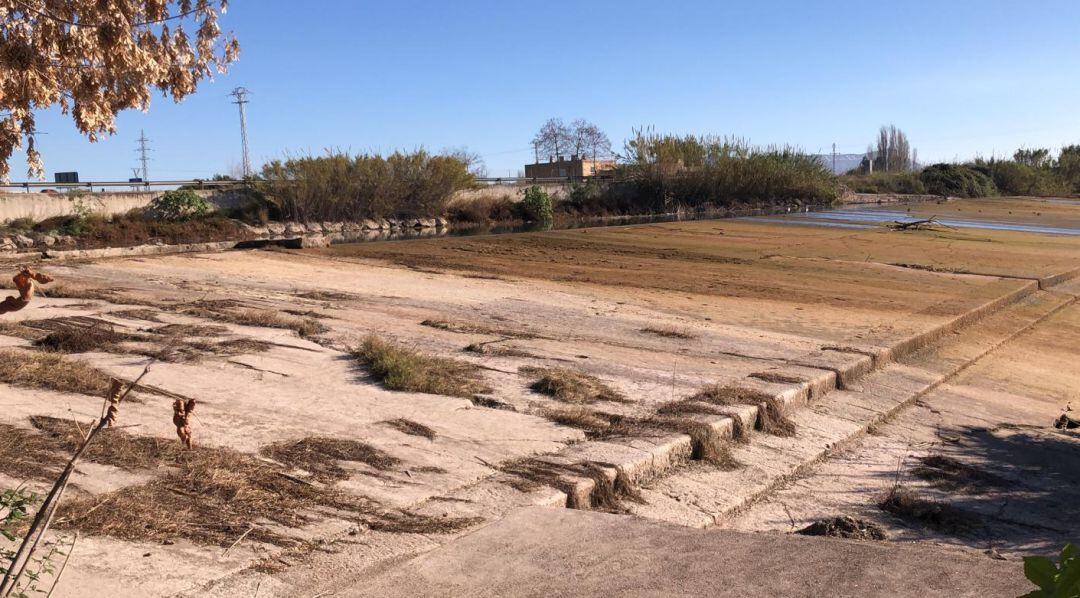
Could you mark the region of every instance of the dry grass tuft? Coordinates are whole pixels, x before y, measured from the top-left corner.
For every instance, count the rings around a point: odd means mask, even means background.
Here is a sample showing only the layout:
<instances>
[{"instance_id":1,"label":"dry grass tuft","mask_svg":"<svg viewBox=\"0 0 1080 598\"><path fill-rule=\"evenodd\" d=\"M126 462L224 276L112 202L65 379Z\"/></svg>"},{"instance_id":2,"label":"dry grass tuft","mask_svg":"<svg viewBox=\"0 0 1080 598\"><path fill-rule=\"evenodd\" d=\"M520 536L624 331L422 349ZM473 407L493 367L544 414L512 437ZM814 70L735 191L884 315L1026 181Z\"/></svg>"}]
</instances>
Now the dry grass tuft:
<instances>
[{"instance_id":1,"label":"dry grass tuft","mask_svg":"<svg viewBox=\"0 0 1080 598\"><path fill-rule=\"evenodd\" d=\"M61 451L63 447L48 438L28 429L0 422L0 473L20 481L31 480L54 480L64 468L70 455L64 455Z\"/></svg>"},{"instance_id":2,"label":"dry grass tuft","mask_svg":"<svg viewBox=\"0 0 1080 598\"><path fill-rule=\"evenodd\" d=\"M228 334L230 330L226 327L217 325L177 324L169 324L155 328L151 331L155 334L172 337L216 337Z\"/></svg>"},{"instance_id":3,"label":"dry grass tuft","mask_svg":"<svg viewBox=\"0 0 1080 598\"><path fill-rule=\"evenodd\" d=\"M319 505L348 514L369 514L377 511L377 506L370 500L345 494L286 475L277 467L252 456L227 449L198 448L181 452L162 473L147 483L128 487L98 496L70 501L61 506L55 526L61 529L76 529L88 534L108 536L124 540L161 542L181 538L197 543L228 547L244 534L252 541L284 546L295 544L296 540L278 529L267 527L266 523L293 528L309 523L308 510Z\"/></svg>"},{"instance_id":4,"label":"dry grass tuft","mask_svg":"<svg viewBox=\"0 0 1080 598\"><path fill-rule=\"evenodd\" d=\"M668 338L673 338L686 340L695 339L698 335L689 330L685 329L668 326L650 326L640 329L640 332L657 336Z\"/></svg>"},{"instance_id":5,"label":"dry grass tuft","mask_svg":"<svg viewBox=\"0 0 1080 598\"><path fill-rule=\"evenodd\" d=\"M128 309L109 312L108 315L122 318L135 319L151 322L158 323L162 322L159 317L160 313L156 310L143 308L137 308L135 309Z\"/></svg>"},{"instance_id":6,"label":"dry grass tuft","mask_svg":"<svg viewBox=\"0 0 1080 598\"><path fill-rule=\"evenodd\" d=\"M589 438L597 438L605 436L612 431L613 425L611 416L606 415L585 407L577 405L563 407L547 407L540 412L543 417L558 424L584 431Z\"/></svg>"},{"instance_id":7,"label":"dry grass tuft","mask_svg":"<svg viewBox=\"0 0 1080 598\"><path fill-rule=\"evenodd\" d=\"M595 377L578 371L566 368L546 368L524 367L519 370L523 374L538 377L531 383L530 388L537 392L548 395L561 402L576 404L586 404L601 401L617 402L624 403L629 402L625 396L611 388Z\"/></svg>"},{"instance_id":8,"label":"dry grass tuft","mask_svg":"<svg viewBox=\"0 0 1080 598\"><path fill-rule=\"evenodd\" d=\"M266 452L286 465L312 470L314 483L292 475L275 463L229 449L201 447L186 451L176 440L130 435L121 429L107 428L83 456L90 461L127 469L158 473L151 481L96 496L79 498L62 503L54 524L55 528L142 542L159 542L186 539L199 544L227 547L244 535L250 540L280 546L298 546L301 542L280 528L297 528L310 522L309 512L317 508L344 517L357 517L373 529L403 533L449 533L477 523L476 519L432 518L407 512L382 510L373 500L340 492L320 481L336 481L345 475L336 460L361 461L377 467L391 467L397 460L360 442L314 438L270 446ZM82 440L82 432L74 421L35 416L31 421L38 433L0 423L0 472L23 479L49 479L67 463L68 454Z\"/></svg>"},{"instance_id":9,"label":"dry grass tuft","mask_svg":"<svg viewBox=\"0 0 1080 598\"><path fill-rule=\"evenodd\" d=\"M350 474L338 464L342 461L363 463L379 471L389 470L400 463L398 459L379 449L361 441L324 437L309 437L300 440L274 443L262 449L264 455L281 463L310 473L314 479L327 483L347 479Z\"/></svg>"},{"instance_id":10,"label":"dry grass tuft","mask_svg":"<svg viewBox=\"0 0 1080 598\"><path fill-rule=\"evenodd\" d=\"M807 382L807 379L803 377L775 372L757 372L749 374L749 377L771 383L790 384L798 384Z\"/></svg>"},{"instance_id":11,"label":"dry grass tuft","mask_svg":"<svg viewBox=\"0 0 1080 598\"><path fill-rule=\"evenodd\" d=\"M484 343L474 343L467 346L463 349L464 351L481 355L503 357L538 358L538 356L529 352L519 349L502 345L496 345L490 342Z\"/></svg>"},{"instance_id":12,"label":"dry grass tuft","mask_svg":"<svg viewBox=\"0 0 1080 598\"><path fill-rule=\"evenodd\" d=\"M919 464L911 470L914 475L929 482L934 487L949 491L971 494L978 494L990 488L1002 488L1011 487L1015 485L1012 481L982 470L952 458L940 455L931 455L919 458Z\"/></svg>"},{"instance_id":13,"label":"dry grass tuft","mask_svg":"<svg viewBox=\"0 0 1080 598\"><path fill-rule=\"evenodd\" d=\"M756 425L757 430L769 434L784 437L794 436L796 432L796 425L784 415L783 410L779 402L773 395L754 389L730 386L709 385L685 400L689 401L719 405L755 405L759 407Z\"/></svg>"},{"instance_id":14,"label":"dry grass tuft","mask_svg":"<svg viewBox=\"0 0 1080 598\"><path fill-rule=\"evenodd\" d=\"M294 330L303 339L329 331L327 327L316 320L294 316L270 309L246 307L234 300L204 300L172 307L171 309L179 313L240 325Z\"/></svg>"},{"instance_id":15,"label":"dry grass tuft","mask_svg":"<svg viewBox=\"0 0 1080 598\"><path fill-rule=\"evenodd\" d=\"M295 294L296 297L306 299L318 301L341 301L356 300L362 297L355 294L335 291L315 290Z\"/></svg>"},{"instance_id":16,"label":"dry grass tuft","mask_svg":"<svg viewBox=\"0 0 1080 598\"><path fill-rule=\"evenodd\" d=\"M847 516L819 520L806 527L795 532L802 535L835 537L851 539L883 541L888 539L887 533L882 527L872 522Z\"/></svg>"},{"instance_id":17,"label":"dry grass tuft","mask_svg":"<svg viewBox=\"0 0 1080 598\"><path fill-rule=\"evenodd\" d=\"M660 429L677 432L684 433L690 436L692 447L691 460L701 461L718 467L725 470L739 469L743 465L735 459L727 442L716 431L711 425L686 418L668 417L654 417L644 423Z\"/></svg>"},{"instance_id":18,"label":"dry grass tuft","mask_svg":"<svg viewBox=\"0 0 1080 598\"><path fill-rule=\"evenodd\" d=\"M484 384L476 366L469 363L435 356L425 355L415 351L389 342L371 334L366 338L361 346L351 350L351 354L365 365L373 377L390 390L436 394L470 398L477 393L491 392Z\"/></svg>"},{"instance_id":19,"label":"dry grass tuft","mask_svg":"<svg viewBox=\"0 0 1080 598\"><path fill-rule=\"evenodd\" d=\"M467 322L456 322L438 319L429 319L421 322L421 325L442 330L458 333L469 334L478 334L500 336L511 338L526 339L540 338L536 334L526 331L521 331L495 327Z\"/></svg>"},{"instance_id":20,"label":"dry grass tuft","mask_svg":"<svg viewBox=\"0 0 1080 598\"><path fill-rule=\"evenodd\" d=\"M567 494L569 508L583 509L587 508L619 513L627 511L621 501L626 500L643 503L643 499L638 491L634 489L624 474L617 472L614 481L605 469L615 469L610 465L587 461L568 464L555 463L535 458L525 458L511 461L503 464L499 467L500 472L513 476L505 482L521 492L530 492L544 486L555 488ZM591 478L594 483L589 496L589 505L581 504L576 489L577 481L582 478Z\"/></svg>"},{"instance_id":21,"label":"dry grass tuft","mask_svg":"<svg viewBox=\"0 0 1080 598\"><path fill-rule=\"evenodd\" d=\"M372 516L361 516L361 518L371 530L384 532L418 534L451 534L484 522L482 517L451 517L447 516L439 517L424 515L407 511L384 511Z\"/></svg>"},{"instance_id":22,"label":"dry grass tuft","mask_svg":"<svg viewBox=\"0 0 1080 598\"><path fill-rule=\"evenodd\" d=\"M426 438L429 440L435 440L438 434L431 428L418 422L404 418L384 421L379 423L387 425L407 435L418 436Z\"/></svg>"},{"instance_id":23,"label":"dry grass tuft","mask_svg":"<svg viewBox=\"0 0 1080 598\"><path fill-rule=\"evenodd\" d=\"M44 337L34 340L33 345L41 349L63 353L83 353L96 351L107 352L119 352L121 343L134 339L131 335L120 333L110 326L98 326L84 327L74 326L55 330Z\"/></svg>"},{"instance_id":24,"label":"dry grass tuft","mask_svg":"<svg viewBox=\"0 0 1080 598\"><path fill-rule=\"evenodd\" d=\"M58 353L34 352L16 349L0 349L0 382L14 386L33 389L42 389L104 397L109 387L109 376L81 361L70 359Z\"/></svg>"},{"instance_id":25,"label":"dry grass tuft","mask_svg":"<svg viewBox=\"0 0 1080 598\"><path fill-rule=\"evenodd\" d=\"M961 533L981 526L981 521L976 515L948 504L922 497L913 491L900 485L894 485L890 490L878 503L880 509L907 521L920 523L935 530L947 533Z\"/></svg>"}]
</instances>

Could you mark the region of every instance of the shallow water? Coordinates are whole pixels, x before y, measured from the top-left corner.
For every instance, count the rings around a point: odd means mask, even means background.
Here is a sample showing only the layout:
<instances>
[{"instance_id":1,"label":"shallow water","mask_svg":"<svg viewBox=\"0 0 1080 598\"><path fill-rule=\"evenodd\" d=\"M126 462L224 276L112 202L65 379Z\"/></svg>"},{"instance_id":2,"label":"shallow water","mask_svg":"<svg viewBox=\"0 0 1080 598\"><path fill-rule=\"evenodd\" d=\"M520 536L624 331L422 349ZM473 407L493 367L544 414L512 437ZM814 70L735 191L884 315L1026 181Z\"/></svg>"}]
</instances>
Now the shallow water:
<instances>
[{"instance_id":1,"label":"shallow water","mask_svg":"<svg viewBox=\"0 0 1080 598\"><path fill-rule=\"evenodd\" d=\"M899 222L909 222L920 219L905 212L893 210L880 210L860 208L842 208L825 212L817 212L755 219L770 222L785 222L795 224L807 224L819 226L854 228L870 228L877 225ZM934 220L942 225L960 228L1012 231L1059 235L1080 235L1080 228L1074 228L989 220L977 220L947 217L939 217Z\"/></svg>"},{"instance_id":2,"label":"shallow water","mask_svg":"<svg viewBox=\"0 0 1080 598\"><path fill-rule=\"evenodd\" d=\"M830 206L809 205L799 207L783 206L770 209L752 209L736 211L692 213L588 218L549 223L479 226L371 231L344 234L333 239L332 244L345 244L405 240L432 237L457 237L507 234L553 230L567 230L585 228L597 228L686 221L732 219L757 219L772 215L802 214L836 209Z\"/></svg>"}]
</instances>

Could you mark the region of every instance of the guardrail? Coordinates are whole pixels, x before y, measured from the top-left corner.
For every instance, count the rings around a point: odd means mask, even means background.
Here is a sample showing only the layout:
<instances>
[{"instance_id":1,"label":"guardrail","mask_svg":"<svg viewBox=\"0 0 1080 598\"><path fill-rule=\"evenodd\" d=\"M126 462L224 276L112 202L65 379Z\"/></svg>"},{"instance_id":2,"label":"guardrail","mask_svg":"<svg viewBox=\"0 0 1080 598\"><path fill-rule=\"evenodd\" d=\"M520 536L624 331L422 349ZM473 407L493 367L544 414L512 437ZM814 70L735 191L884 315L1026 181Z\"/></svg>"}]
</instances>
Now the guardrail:
<instances>
[{"instance_id":1,"label":"guardrail","mask_svg":"<svg viewBox=\"0 0 1080 598\"><path fill-rule=\"evenodd\" d=\"M91 191L95 188L115 188L122 187L131 190L146 190L159 187L169 187L190 186L198 188L212 188L246 186L247 182L234 180L224 181L196 180L176 180L137 182L127 181L90 181L74 183L34 182L18 182L0 183L0 189L21 189L28 193L32 189L49 189L72 190L85 189Z\"/></svg>"},{"instance_id":2,"label":"guardrail","mask_svg":"<svg viewBox=\"0 0 1080 598\"><path fill-rule=\"evenodd\" d=\"M234 180L207 180L193 179L189 180L137 181L90 181L74 183L36 182L18 182L0 183L0 189L20 189L26 192L36 189L74 190L83 189L92 191L96 188L126 188L130 190L149 190L153 188L187 186L197 188L220 188L250 186L254 181ZM476 182L489 185L562 184L592 180L611 180L611 177L580 177L569 176L565 177L477 177Z\"/></svg>"}]
</instances>

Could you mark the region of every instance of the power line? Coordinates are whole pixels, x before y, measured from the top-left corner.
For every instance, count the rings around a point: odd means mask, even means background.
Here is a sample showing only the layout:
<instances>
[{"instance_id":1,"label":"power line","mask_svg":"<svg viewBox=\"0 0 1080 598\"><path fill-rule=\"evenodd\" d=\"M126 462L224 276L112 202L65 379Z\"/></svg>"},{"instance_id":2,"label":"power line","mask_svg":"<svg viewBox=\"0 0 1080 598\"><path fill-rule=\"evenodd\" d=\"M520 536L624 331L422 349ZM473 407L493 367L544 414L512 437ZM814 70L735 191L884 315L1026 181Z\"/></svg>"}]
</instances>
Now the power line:
<instances>
[{"instance_id":1,"label":"power line","mask_svg":"<svg viewBox=\"0 0 1080 598\"><path fill-rule=\"evenodd\" d=\"M237 87L229 94L236 99L232 103L237 104L239 109L241 137L242 145L242 163L243 179L251 178L252 170L249 153L249 148L246 124L246 113L245 106L248 102L247 95L251 92L243 87Z\"/></svg>"}]
</instances>

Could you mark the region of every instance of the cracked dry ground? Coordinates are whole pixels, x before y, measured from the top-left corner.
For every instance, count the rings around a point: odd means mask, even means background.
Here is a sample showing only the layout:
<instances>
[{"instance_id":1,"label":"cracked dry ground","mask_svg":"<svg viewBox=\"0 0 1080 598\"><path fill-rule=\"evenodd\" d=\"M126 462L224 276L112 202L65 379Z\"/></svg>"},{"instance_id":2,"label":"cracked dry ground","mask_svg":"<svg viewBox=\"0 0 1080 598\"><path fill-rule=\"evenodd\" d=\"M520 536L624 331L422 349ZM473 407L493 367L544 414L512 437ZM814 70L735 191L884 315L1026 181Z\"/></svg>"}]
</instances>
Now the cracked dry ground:
<instances>
[{"instance_id":1,"label":"cracked dry ground","mask_svg":"<svg viewBox=\"0 0 1080 598\"><path fill-rule=\"evenodd\" d=\"M105 440L117 445L80 465L69 510L57 533L83 532L64 578L68 596L222 594L291 595L340 589L400 557L424 552L530 504L597 508L686 524L783 531L821 517L850 514L878 520L895 535L983 548L985 537L931 533L873 511L875 494L891 483L896 454L944 455L964 463L990 440L934 445L921 410L963 414L995 396L1025 413L985 408L987 423L945 419L932 432L952 437L949 426L982 426L1004 452L1001 424L1039 427L1012 432L1074 444L1076 439L1045 429L1075 391L1075 343L1061 340L1076 318L1068 284L1040 290L1036 282L1077 268L1080 238L991 231L856 231L737 221L706 221L476 238L406 241L297 252L239 252L42 265L59 283L27 309L4 320L0 350L19 359L44 355L129 380L156 359L135 400L122 406L120 430ZM1025 294L1017 308L1045 318L853 445L781 484L801 463L858 431L817 418L832 395L857 404L859 381L779 416L794 428L754 430L761 422L746 420L742 442L713 438L731 459L702 459L701 419L771 408L760 399L704 407L685 399L711 387L731 396L770 397L799 389L1003 297ZM53 388L32 376L9 375L0 387L6 454L0 482L41 488L76 429L101 409L94 385ZM389 390L350 352L372 334L398 347L467 364L478 385L461 396ZM196 398L195 452L178 452L170 415L175 397ZM622 472L617 449L626 446L645 455L688 433L695 449ZM110 333L91 347L50 347L46 337L72 330ZM1000 372L1045 360L1050 345L1058 365L1003 378ZM1044 546L995 527L1001 549ZM829 473L847 455L864 466L848 481ZM614 456L581 458L598 446ZM914 477L911 486L946 492ZM832 475L821 493L814 481Z\"/></svg>"}]
</instances>

